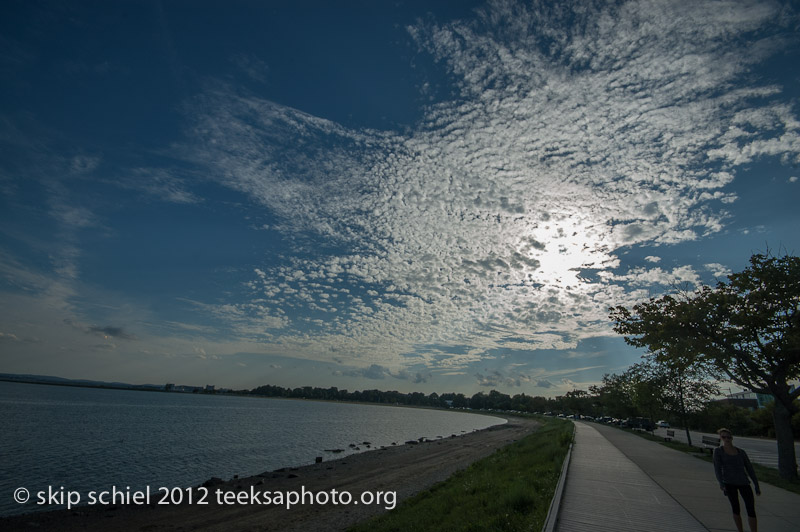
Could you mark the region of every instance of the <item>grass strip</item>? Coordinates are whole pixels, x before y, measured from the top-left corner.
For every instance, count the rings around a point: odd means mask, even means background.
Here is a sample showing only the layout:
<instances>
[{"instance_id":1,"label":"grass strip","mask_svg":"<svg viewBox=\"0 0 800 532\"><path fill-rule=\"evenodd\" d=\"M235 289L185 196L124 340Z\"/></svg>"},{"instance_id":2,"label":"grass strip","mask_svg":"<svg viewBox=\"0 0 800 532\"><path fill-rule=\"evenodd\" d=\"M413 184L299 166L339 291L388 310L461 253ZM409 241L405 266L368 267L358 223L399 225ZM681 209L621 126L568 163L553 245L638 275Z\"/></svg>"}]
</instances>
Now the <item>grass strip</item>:
<instances>
[{"instance_id":1,"label":"grass strip","mask_svg":"<svg viewBox=\"0 0 800 532\"><path fill-rule=\"evenodd\" d=\"M464 470L457 472L448 479L408 499L388 513L350 528L350 532L427 531L538 531L542 529L559 477L562 465L572 439L573 423L558 419L541 418L542 424L536 432L499 450L490 456L474 463Z\"/></svg>"},{"instance_id":2,"label":"grass strip","mask_svg":"<svg viewBox=\"0 0 800 532\"><path fill-rule=\"evenodd\" d=\"M787 490L800 495L800 480L788 480L781 477L777 469L764 466L754 462L752 464L756 473L759 483L764 483ZM700 448L679 442L666 442L660 437L645 432L626 429L619 429L632 433L649 440L655 441L666 446L695 456L698 458L711 462L712 460L710 451L699 455Z\"/></svg>"}]
</instances>

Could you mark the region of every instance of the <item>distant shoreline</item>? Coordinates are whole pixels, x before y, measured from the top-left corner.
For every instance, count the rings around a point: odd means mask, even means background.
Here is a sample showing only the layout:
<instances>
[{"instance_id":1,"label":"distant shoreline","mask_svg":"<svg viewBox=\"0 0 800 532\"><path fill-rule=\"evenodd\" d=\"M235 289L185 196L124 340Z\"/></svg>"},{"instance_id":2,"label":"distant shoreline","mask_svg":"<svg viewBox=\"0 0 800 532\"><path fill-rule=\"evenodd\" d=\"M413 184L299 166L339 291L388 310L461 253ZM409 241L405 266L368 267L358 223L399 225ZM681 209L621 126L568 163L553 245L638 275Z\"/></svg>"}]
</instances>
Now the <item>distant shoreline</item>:
<instances>
[{"instance_id":1,"label":"distant shoreline","mask_svg":"<svg viewBox=\"0 0 800 532\"><path fill-rule=\"evenodd\" d=\"M194 392L173 391L165 389L164 385L160 385L146 384L140 385L125 383L96 381L92 381L77 379L73 379L51 376L29 375L0 374L0 381L42 385L68 386L86 388L94 388L118 390L145 391L176 393L192 393ZM225 391L215 391L214 394L224 395L228 394L235 395L246 395L244 394L236 394ZM202 393L211 394L211 392L199 391L195 393ZM194 387L199 390L201 387Z\"/></svg>"},{"instance_id":2,"label":"distant shoreline","mask_svg":"<svg viewBox=\"0 0 800 532\"><path fill-rule=\"evenodd\" d=\"M6 382L26 384L43 385L96 389L128 391L157 392L181 395L197 395L241 397L265 399L315 401L315 402L383 406L423 409L458 412L502 418L504 414L489 410L477 410L466 408L449 407L382 402L361 401L346 399L331 399L275 396L222 390L189 392L168 390L158 387L161 385L137 385L122 383L109 383L98 381L86 381L47 376L0 374L0 382ZM26 380L29 376L31 380Z\"/></svg>"}]
</instances>

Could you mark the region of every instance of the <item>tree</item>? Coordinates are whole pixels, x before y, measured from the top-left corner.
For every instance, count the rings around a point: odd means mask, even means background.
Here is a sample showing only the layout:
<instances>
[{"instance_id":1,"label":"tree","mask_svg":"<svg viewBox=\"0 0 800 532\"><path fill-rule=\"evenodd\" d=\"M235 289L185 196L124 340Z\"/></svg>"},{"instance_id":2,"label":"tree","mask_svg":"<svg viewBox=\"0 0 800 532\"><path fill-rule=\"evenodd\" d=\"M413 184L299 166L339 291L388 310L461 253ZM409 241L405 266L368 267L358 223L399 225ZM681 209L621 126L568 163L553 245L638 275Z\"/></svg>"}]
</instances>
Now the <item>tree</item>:
<instances>
[{"instance_id":1,"label":"tree","mask_svg":"<svg viewBox=\"0 0 800 532\"><path fill-rule=\"evenodd\" d=\"M736 434L745 436L749 435L760 436L757 425L752 414L745 408L721 401L710 401L701 411L694 413L694 428L702 430L713 430L720 427L725 427L731 430ZM771 410L767 413L769 418L768 423L769 429L773 427ZM767 434L772 432L768 429ZM765 411L768 409L761 409Z\"/></svg>"},{"instance_id":2,"label":"tree","mask_svg":"<svg viewBox=\"0 0 800 532\"><path fill-rule=\"evenodd\" d=\"M584 390L574 389L566 393L563 399L563 404L570 413L574 414L585 415L589 413L591 406L591 400L589 394Z\"/></svg>"},{"instance_id":3,"label":"tree","mask_svg":"<svg viewBox=\"0 0 800 532\"><path fill-rule=\"evenodd\" d=\"M475 393L470 399L469 402L469 408L477 410L487 408L488 397L483 391Z\"/></svg>"},{"instance_id":4,"label":"tree","mask_svg":"<svg viewBox=\"0 0 800 532\"><path fill-rule=\"evenodd\" d=\"M612 415L615 417L629 417L638 415L633 405L630 375L626 373L621 375L615 374L605 374L602 378L603 385L599 387L589 388L598 398L600 404L601 412L605 415Z\"/></svg>"},{"instance_id":5,"label":"tree","mask_svg":"<svg viewBox=\"0 0 800 532\"><path fill-rule=\"evenodd\" d=\"M659 394L657 398L660 408L678 417L685 428L688 444L692 445L691 435L689 429L689 413L701 410L712 396L719 394L719 386L711 380L713 374L708 367L686 351L679 349L677 342L670 351L662 351L646 355L643 363L635 365L643 378L655 383Z\"/></svg>"},{"instance_id":6,"label":"tree","mask_svg":"<svg viewBox=\"0 0 800 532\"><path fill-rule=\"evenodd\" d=\"M665 383L661 375L657 374L650 366L645 363L638 363L630 367L624 374L630 384L630 399L633 405L636 409L639 415L652 419L656 419L662 410L662 398L664 394Z\"/></svg>"},{"instance_id":7,"label":"tree","mask_svg":"<svg viewBox=\"0 0 800 532\"><path fill-rule=\"evenodd\" d=\"M491 390L487 399L486 408L497 410L511 410L511 397L495 390Z\"/></svg>"},{"instance_id":8,"label":"tree","mask_svg":"<svg viewBox=\"0 0 800 532\"><path fill-rule=\"evenodd\" d=\"M623 306L610 309L615 331L623 335L627 343L672 357L677 339L682 348L692 353L697 363L709 363L731 381L756 392L770 394L775 397L774 424L778 448L780 476L789 479L797 479L797 466L792 433L791 418L798 409L794 401L800 394L800 387L792 388L788 382L800 378L800 258L793 256L774 257L768 254L755 254L750 259L750 264L744 271L730 275L727 282L719 282L715 288L704 286L691 294L668 295L637 304L630 310Z\"/></svg>"}]
</instances>

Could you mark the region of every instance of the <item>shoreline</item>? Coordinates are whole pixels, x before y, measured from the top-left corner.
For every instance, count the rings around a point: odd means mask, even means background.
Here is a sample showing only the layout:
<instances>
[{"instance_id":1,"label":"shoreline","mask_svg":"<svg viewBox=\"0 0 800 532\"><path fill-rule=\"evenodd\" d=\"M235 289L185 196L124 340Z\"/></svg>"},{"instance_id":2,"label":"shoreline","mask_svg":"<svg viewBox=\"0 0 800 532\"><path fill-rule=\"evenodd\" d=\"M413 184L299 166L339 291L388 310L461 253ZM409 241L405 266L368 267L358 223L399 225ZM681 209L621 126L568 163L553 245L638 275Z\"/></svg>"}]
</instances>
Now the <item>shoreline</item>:
<instances>
[{"instance_id":1,"label":"shoreline","mask_svg":"<svg viewBox=\"0 0 800 532\"><path fill-rule=\"evenodd\" d=\"M403 500L447 478L457 471L533 431L538 425L534 420L493 414L507 422L458 436L369 450L310 465L282 468L249 477L228 480L212 479L203 484L207 491L206 505L188 504L159 506L152 497L150 505L81 506L70 509L33 512L0 518L0 528L7 531L24 530L109 530L136 531L145 529L172 530L342 530L358 522L387 511ZM251 496L255 493L300 493L304 491L314 493L322 503L321 492L352 495L352 504L333 503L319 504L310 499L287 508L283 505L266 505L262 498L255 504ZM214 495L218 492L229 497L219 505ZM358 504L364 494L372 496L372 503ZM202 497L202 490L198 486L193 493L195 502ZM393 501L387 495L391 493L396 494ZM234 501L237 495L244 504Z\"/></svg>"},{"instance_id":2,"label":"shoreline","mask_svg":"<svg viewBox=\"0 0 800 532\"><path fill-rule=\"evenodd\" d=\"M10 452L9 473L3 483L5 498L0 505L0 519L60 510L67 507L59 501L45 501L49 489L74 494L85 507L91 491L110 490L115 487L132 493L149 488L155 493L161 486L178 490L198 486L212 477L230 479L254 476L279 468L313 465L318 457L330 461L384 446L399 444L423 436L432 439L479 430L492 423L507 423L501 416L483 411L474 412L406 405L255 396L238 399L234 396L220 400L214 396L181 398L189 401L162 401L158 398L141 400L142 404L190 405L196 407L232 405L245 411L258 413L262 402L267 410L296 412L296 416L274 415L257 416L267 421L255 429L238 430L237 417L225 416L210 432L210 437L198 434L198 444L186 444L194 438L171 438L155 446L148 430L137 430L128 436L129 428L123 423L112 424L113 431L95 431L85 444L77 444L86 436L83 431L74 431L75 423L62 424L60 431L51 431L57 438L30 438L30 444L14 445L16 440L10 440L2 447ZM140 404L140 397L130 392L118 400L115 391L132 392L127 390L89 390L76 396L89 404L98 399L130 408ZM19 417L22 437L40 434L38 415ZM39 397L39 392L4 387L4 396ZM73 397L70 390L62 392L40 394L56 401ZM27 503L18 503L16 489L29 490ZM8 386L34 388L37 384L10 382ZM483 417L448 417L451 413L478 414ZM62 450L56 441L75 441ZM298 429L293 426L295 416L303 421ZM319 417L312 415L318 410L330 413ZM39 388L65 388L61 386L38 385ZM277 425L268 423L274 417L282 421ZM394 410L374 410L392 405ZM147 427L163 428L153 423L146 423ZM49 440L49 444L38 446L37 442ZM44 496L40 502L36 496L43 491ZM158 416L169 421L172 416ZM55 407L45 406L46 412Z\"/></svg>"},{"instance_id":3,"label":"shoreline","mask_svg":"<svg viewBox=\"0 0 800 532\"><path fill-rule=\"evenodd\" d=\"M0 376L0 382L37 385L67 387L116 391L151 392L159 392L180 395L199 396L232 397L270 399L294 401L309 401L326 403L382 406L393 407L453 411L498 417L503 417L484 410L474 410L467 408L458 408L438 406L407 404L397 402L393 403L388 403L342 399L327 399L303 397L290 397L243 393L238 391L188 392L173 391L157 388L158 385L103 382L99 381L95 384L82 382L78 380L57 377L41 376L47 378L63 379L67 382L52 381L22 380Z\"/></svg>"}]
</instances>

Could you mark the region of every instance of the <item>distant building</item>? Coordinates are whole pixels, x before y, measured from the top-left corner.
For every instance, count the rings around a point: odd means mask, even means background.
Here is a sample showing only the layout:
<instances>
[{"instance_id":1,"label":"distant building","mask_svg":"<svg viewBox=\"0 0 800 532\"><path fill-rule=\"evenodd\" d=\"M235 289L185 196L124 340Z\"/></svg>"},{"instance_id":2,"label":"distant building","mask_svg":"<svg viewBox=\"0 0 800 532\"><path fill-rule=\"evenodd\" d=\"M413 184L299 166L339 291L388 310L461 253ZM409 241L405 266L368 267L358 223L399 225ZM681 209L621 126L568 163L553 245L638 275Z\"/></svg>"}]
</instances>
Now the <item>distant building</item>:
<instances>
[{"instance_id":1,"label":"distant building","mask_svg":"<svg viewBox=\"0 0 800 532\"><path fill-rule=\"evenodd\" d=\"M166 383L165 387L165 391L174 391L175 387L174 383Z\"/></svg>"},{"instance_id":2,"label":"distant building","mask_svg":"<svg viewBox=\"0 0 800 532\"><path fill-rule=\"evenodd\" d=\"M720 401L753 410L763 408L775 399L772 395L759 393L747 390L743 390L735 393L730 393L726 398Z\"/></svg>"},{"instance_id":3,"label":"distant building","mask_svg":"<svg viewBox=\"0 0 800 532\"><path fill-rule=\"evenodd\" d=\"M198 393L204 390L200 387L183 385L174 385L172 391L184 393Z\"/></svg>"},{"instance_id":4,"label":"distant building","mask_svg":"<svg viewBox=\"0 0 800 532\"><path fill-rule=\"evenodd\" d=\"M205 388L205 392L208 393L213 393L215 390L215 385L206 385Z\"/></svg>"}]
</instances>

